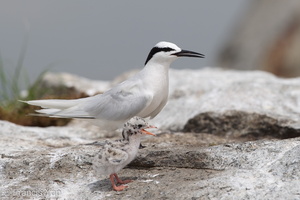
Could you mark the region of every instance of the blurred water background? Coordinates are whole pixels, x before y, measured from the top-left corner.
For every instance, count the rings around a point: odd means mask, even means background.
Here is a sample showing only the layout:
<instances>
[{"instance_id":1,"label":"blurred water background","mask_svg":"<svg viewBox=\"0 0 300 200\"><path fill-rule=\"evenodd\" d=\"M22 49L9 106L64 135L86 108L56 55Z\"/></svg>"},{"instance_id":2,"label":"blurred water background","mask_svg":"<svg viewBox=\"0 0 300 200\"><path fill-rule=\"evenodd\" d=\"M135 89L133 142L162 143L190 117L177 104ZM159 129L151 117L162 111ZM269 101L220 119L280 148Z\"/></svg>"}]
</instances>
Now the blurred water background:
<instances>
[{"instance_id":1,"label":"blurred water background","mask_svg":"<svg viewBox=\"0 0 300 200\"><path fill-rule=\"evenodd\" d=\"M172 67L177 68L199 68L203 66L215 65L218 51L225 42L240 17L246 9L247 0L235 0L221 1L213 0L191 1L141 1L137 2L117 1L41 0L2 0L0 4L0 47L1 59L6 72L13 74L21 52L26 50L22 64L23 69L28 75L29 79L33 80L44 70L73 73L92 79L109 80L130 69L142 68L149 51L156 43L163 40L173 42L183 48L197 51L206 55L205 59L200 60L190 59L178 60Z\"/></svg>"},{"instance_id":2,"label":"blurred water background","mask_svg":"<svg viewBox=\"0 0 300 200\"><path fill-rule=\"evenodd\" d=\"M196 69L206 66L215 66L238 69L253 70L257 69L268 71L283 77L294 77L300 75L300 22L300 1L294 0L279 1L281 0L233 0L221 1L213 0L191 1L160 1L159 0L134 2L116 1L46 0L1 0L0 5L0 66L3 73L7 74L7 79L18 79L22 88L27 83L32 82L45 70L56 72L68 72L92 79L105 80L110 80L122 73L132 69L142 68L149 51L156 43L163 40L173 42L182 48L196 51L206 55L206 59L180 59L171 66L176 69L182 69L187 68ZM22 69L16 73L17 65Z\"/></svg>"}]
</instances>

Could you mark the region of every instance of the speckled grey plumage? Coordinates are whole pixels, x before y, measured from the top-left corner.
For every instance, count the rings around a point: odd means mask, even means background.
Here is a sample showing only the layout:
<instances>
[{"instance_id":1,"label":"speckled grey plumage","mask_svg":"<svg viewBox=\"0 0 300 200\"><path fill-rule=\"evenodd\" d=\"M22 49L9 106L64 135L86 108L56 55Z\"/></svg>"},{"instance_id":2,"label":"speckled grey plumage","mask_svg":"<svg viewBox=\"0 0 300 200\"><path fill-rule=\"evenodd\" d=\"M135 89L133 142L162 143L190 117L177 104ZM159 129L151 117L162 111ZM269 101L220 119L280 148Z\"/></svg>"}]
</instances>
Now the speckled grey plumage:
<instances>
[{"instance_id":1,"label":"speckled grey plumage","mask_svg":"<svg viewBox=\"0 0 300 200\"><path fill-rule=\"evenodd\" d=\"M108 175L119 172L123 168L127 165L136 157L140 145L141 137L146 134L140 130L151 127L144 119L136 117L131 119L131 120L124 124L124 128L122 134L123 138L119 140L111 141L96 142L89 145L95 145L99 146L99 150L95 155L92 162L93 164L93 168L98 175Z\"/></svg>"}]
</instances>

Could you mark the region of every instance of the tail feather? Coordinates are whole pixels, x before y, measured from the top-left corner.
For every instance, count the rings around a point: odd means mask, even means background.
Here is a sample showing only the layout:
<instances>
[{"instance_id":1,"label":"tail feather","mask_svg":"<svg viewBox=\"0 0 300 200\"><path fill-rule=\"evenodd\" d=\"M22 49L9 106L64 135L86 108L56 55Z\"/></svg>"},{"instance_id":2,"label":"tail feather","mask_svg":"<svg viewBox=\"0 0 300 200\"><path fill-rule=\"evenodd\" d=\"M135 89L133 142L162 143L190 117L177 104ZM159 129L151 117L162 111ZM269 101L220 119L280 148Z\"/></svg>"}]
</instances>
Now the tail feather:
<instances>
[{"instance_id":1,"label":"tail feather","mask_svg":"<svg viewBox=\"0 0 300 200\"><path fill-rule=\"evenodd\" d=\"M90 114L80 109L76 106L66 109L46 109L34 110L38 113L32 115L39 116L44 116L60 118L79 118L90 119L94 119L95 117L90 115Z\"/></svg>"},{"instance_id":2,"label":"tail feather","mask_svg":"<svg viewBox=\"0 0 300 200\"><path fill-rule=\"evenodd\" d=\"M94 118L94 116L92 116L88 113L79 107L78 106L74 106L67 109L59 110L61 111L57 112L50 114L50 115L58 117L69 118ZM41 111L44 112L50 112L54 111L53 109L49 111Z\"/></svg>"},{"instance_id":3,"label":"tail feather","mask_svg":"<svg viewBox=\"0 0 300 200\"><path fill-rule=\"evenodd\" d=\"M85 119L95 119L95 117L87 116L70 116L54 115L46 114L34 113L30 113L29 116L33 116L44 117L59 118L70 118Z\"/></svg>"},{"instance_id":4,"label":"tail feather","mask_svg":"<svg viewBox=\"0 0 300 200\"><path fill-rule=\"evenodd\" d=\"M33 114L31 115L40 116L44 116L62 118L86 118L84 119L91 118L96 118L93 116L89 116L91 115L80 108L79 104L84 101L88 99L86 98L80 98L82 99L68 100L55 99L43 100L22 101L20 101L28 104L42 107L44 109L36 110L37 114Z\"/></svg>"},{"instance_id":5,"label":"tail feather","mask_svg":"<svg viewBox=\"0 0 300 200\"><path fill-rule=\"evenodd\" d=\"M38 110L34 110L39 113L48 115L52 115L56 113L61 111L61 109L42 109Z\"/></svg>"},{"instance_id":6,"label":"tail feather","mask_svg":"<svg viewBox=\"0 0 300 200\"><path fill-rule=\"evenodd\" d=\"M24 101L20 101L31 105L39 106L43 108L63 109L66 109L74 106L80 103L86 99L87 98L80 98L82 99L68 100L57 99L43 100L38 100Z\"/></svg>"}]
</instances>

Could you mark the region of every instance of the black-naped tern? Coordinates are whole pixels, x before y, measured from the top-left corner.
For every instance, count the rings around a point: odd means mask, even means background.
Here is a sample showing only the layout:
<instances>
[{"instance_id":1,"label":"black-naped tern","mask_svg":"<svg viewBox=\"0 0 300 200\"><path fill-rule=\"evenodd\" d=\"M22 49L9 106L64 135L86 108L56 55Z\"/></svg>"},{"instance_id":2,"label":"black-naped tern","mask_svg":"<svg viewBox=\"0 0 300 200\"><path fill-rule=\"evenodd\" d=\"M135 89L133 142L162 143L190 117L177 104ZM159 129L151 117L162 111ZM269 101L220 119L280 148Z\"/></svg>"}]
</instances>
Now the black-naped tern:
<instances>
[{"instance_id":1,"label":"black-naped tern","mask_svg":"<svg viewBox=\"0 0 300 200\"><path fill-rule=\"evenodd\" d=\"M163 108L166 104L168 99L169 81L169 77L168 73L170 64L179 57L193 57L204 58L204 55L193 51L183 50L173 43L163 41L156 44L150 52L146 60L144 68L132 77L119 84L102 94L100 94L90 97L71 100L60 100L56 99L46 100L41 100L23 101L26 103L44 108L36 111L43 116L63 118L76 118L91 119L97 125L106 127L106 129L115 129L119 127L134 116L138 116L144 118L154 118Z\"/></svg>"}]
</instances>

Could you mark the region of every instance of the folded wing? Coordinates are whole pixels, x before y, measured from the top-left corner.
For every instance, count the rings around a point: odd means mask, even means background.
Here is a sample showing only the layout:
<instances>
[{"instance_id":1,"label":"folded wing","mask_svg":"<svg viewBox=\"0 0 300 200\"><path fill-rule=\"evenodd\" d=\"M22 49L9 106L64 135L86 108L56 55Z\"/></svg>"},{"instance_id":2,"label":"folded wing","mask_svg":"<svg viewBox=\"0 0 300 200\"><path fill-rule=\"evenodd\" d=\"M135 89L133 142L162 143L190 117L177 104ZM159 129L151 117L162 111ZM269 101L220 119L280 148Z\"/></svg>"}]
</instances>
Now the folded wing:
<instances>
[{"instance_id":1,"label":"folded wing","mask_svg":"<svg viewBox=\"0 0 300 200\"><path fill-rule=\"evenodd\" d=\"M60 100L56 99L48 100L40 100L26 101L26 103L37 106L41 106L43 109L37 111L40 115L52 117L67 118L84 118L99 119L115 121L126 120L134 116L147 106L149 105L152 100L153 96L146 91L142 91L140 86L138 82L123 82L123 83L104 93L91 97L84 98L73 100Z\"/></svg>"}]
</instances>

